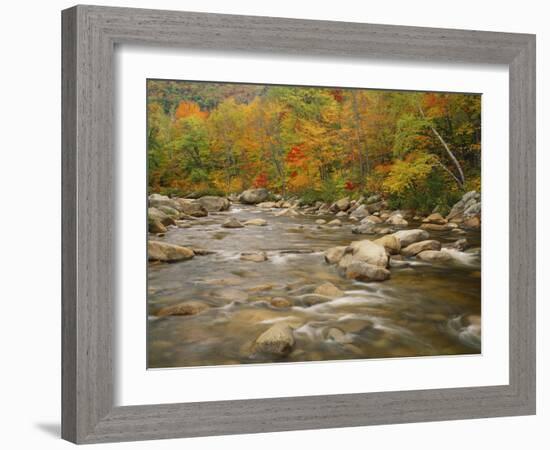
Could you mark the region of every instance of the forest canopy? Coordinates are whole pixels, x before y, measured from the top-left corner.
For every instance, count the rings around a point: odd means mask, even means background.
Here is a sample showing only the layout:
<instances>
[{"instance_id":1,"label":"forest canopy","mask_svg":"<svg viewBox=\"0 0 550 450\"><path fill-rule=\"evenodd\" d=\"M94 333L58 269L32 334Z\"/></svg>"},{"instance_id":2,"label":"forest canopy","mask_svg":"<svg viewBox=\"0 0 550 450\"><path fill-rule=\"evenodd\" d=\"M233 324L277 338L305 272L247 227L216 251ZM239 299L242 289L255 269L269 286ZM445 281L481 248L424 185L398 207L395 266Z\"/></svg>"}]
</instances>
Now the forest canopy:
<instances>
[{"instance_id":1,"label":"forest canopy","mask_svg":"<svg viewBox=\"0 0 550 450\"><path fill-rule=\"evenodd\" d=\"M435 206L445 210L469 190L480 190L481 158L481 96L476 94L416 92L199 82L147 80L147 143L149 192L181 196L214 194L227 195L251 188L264 187L285 197L298 196L305 202L332 201L345 195L352 197L376 193L384 195L394 208L412 208L430 212Z\"/></svg>"}]
</instances>

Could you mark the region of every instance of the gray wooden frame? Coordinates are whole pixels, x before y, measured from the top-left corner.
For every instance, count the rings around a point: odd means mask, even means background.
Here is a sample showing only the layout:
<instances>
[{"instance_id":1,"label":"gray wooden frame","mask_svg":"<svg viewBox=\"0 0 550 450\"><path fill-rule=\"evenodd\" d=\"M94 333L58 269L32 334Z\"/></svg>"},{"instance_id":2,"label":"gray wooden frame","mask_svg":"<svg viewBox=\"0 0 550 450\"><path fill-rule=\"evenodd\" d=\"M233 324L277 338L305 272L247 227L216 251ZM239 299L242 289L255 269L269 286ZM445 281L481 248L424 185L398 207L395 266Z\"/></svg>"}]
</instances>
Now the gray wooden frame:
<instances>
[{"instance_id":1,"label":"gray wooden frame","mask_svg":"<svg viewBox=\"0 0 550 450\"><path fill-rule=\"evenodd\" d=\"M76 6L62 12L62 208L62 438L78 443L86 443L246 433L535 414L535 40L533 35L335 22L87 6ZM503 64L509 66L510 96L510 377L508 385L497 386L249 400L114 407L112 351L114 302L113 221L114 212L113 57L115 43L145 44L186 48L354 58L373 57L422 61Z\"/></svg>"}]
</instances>

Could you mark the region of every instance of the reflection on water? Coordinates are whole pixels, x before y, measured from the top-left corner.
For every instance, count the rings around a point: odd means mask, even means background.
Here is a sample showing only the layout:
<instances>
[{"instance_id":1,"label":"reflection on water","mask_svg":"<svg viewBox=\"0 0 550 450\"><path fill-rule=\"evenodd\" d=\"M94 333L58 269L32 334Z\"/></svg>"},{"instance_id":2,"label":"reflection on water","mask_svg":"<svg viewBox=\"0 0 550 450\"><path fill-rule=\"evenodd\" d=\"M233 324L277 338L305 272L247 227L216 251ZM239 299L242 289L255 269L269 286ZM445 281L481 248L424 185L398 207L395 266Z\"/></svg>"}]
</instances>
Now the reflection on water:
<instances>
[{"instance_id":1,"label":"reflection on water","mask_svg":"<svg viewBox=\"0 0 550 450\"><path fill-rule=\"evenodd\" d=\"M351 222L340 228L320 227L314 223L320 216L276 217L273 212L239 205L228 211L192 221L191 227L170 229L163 239L172 243L215 252L175 264L150 264L148 270L148 366L152 368L282 361L286 362L480 353L479 324L467 318L481 314L480 239L479 232L469 232L466 236L472 248L464 253L452 249L453 264L433 265L411 259L409 266L391 269L391 279L384 282L364 283L341 278L334 267L325 264L322 253L327 248L366 238L351 233ZM252 350L252 343L273 324L285 321L293 330L295 344L292 351L284 357L263 356ZM211 307L198 315L157 317L158 309L187 300L201 301ZM242 221L254 218L265 218L268 226L226 229L219 226L230 215ZM327 280L345 292L342 296L321 303L313 291ZM266 251L269 260L260 263L239 260L241 252ZM430 232L431 237L446 244L458 238L450 232ZM272 301L277 298L286 300L290 306Z\"/></svg>"}]
</instances>

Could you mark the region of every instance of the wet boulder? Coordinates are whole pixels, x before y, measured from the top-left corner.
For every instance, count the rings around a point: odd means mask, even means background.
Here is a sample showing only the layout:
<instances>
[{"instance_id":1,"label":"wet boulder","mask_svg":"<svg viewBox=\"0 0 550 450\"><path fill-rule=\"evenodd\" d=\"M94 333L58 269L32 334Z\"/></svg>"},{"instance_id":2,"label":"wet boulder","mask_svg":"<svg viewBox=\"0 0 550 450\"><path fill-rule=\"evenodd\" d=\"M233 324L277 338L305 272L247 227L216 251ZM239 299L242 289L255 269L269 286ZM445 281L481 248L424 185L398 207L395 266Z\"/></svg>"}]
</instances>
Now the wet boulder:
<instances>
[{"instance_id":1,"label":"wet boulder","mask_svg":"<svg viewBox=\"0 0 550 450\"><path fill-rule=\"evenodd\" d=\"M345 253L347 247L345 246L337 246L328 249L324 252L324 256L325 260L328 264L335 264L339 262L341 260Z\"/></svg>"},{"instance_id":2,"label":"wet boulder","mask_svg":"<svg viewBox=\"0 0 550 450\"><path fill-rule=\"evenodd\" d=\"M338 227L342 226L342 222L338 219L335 219L331 221L326 225L334 227Z\"/></svg>"},{"instance_id":3,"label":"wet boulder","mask_svg":"<svg viewBox=\"0 0 550 450\"><path fill-rule=\"evenodd\" d=\"M453 259L451 255L447 252L443 251L431 250L426 250L417 254L415 258L428 262L448 262Z\"/></svg>"},{"instance_id":4,"label":"wet boulder","mask_svg":"<svg viewBox=\"0 0 550 450\"><path fill-rule=\"evenodd\" d=\"M474 203L465 209L463 215L466 219L473 216L477 216L481 214L481 202L476 202L478 203Z\"/></svg>"},{"instance_id":5,"label":"wet boulder","mask_svg":"<svg viewBox=\"0 0 550 450\"><path fill-rule=\"evenodd\" d=\"M163 213L169 217L173 218L175 220L179 218L180 216L180 211L177 209L170 206L162 205L161 205L156 208L159 210Z\"/></svg>"},{"instance_id":6,"label":"wet boulder","mask_svg":"<svg viewBox=\"0 0 550 450\"><path fill-rule=\"evenodd\" d=\"M148 221L152 222L153 221L158 221L163 224L162 225L166 226L171 225L176 225L175 220L174 218L169 216L165 213L159 209L154 207L150 207L149 209L148 207Z\"/></svg>"},{"instance_id":7,"label":"wet boulder","mask_svg":"<svg viewBox=\"0 0 550 450\"><path fill-rule=\"evenodd\" d=\"M382 211L383 209L387 207L387 203L384 201L380 201L378 202L366 205L366 207L370 214L371 214Z\"/></svg>"},{"instance_id":8,"label":"wet boulder","mask_svg":"<svg viewBox=\"0 0 550 450\"><path fill-rule=\"evenodd\" d=\"M269 201L266 202L262 202L257 204L258 207L264 209L270 209L279 207L277 202Z\"/></svg>"},{"instance_id":9,"label":"wet boulder","mask_svg":"<svg viewBox=\"0 0 550 450\"><path fill-rule=\"evenodd\" d=\"M172 262L188 260L194 257L194 252L190 248L159 241L153 241L149 240L147 244L148 254L148 261Z\"/></svg>"},{"instance_id":10,"label":"wet boulder","mask_svg":"<svg viewBox=\"0 0 550 450\"><path fill-rule=\"evenodd\" d=\"M205 311L210 308L207 304L197 301L187 301L162 308L155 314L159 317L170 316L181 316L196 315L201 313Z\"/></svg>"},{"instance_id":11,"label":"wet boulder","mask_svg":"<svg viewBox=\"0 0 550 450\"><path fill-rule=\"evenodd\" d=\"M356 226L353 226L351 230L353 234L362 234L371 235L376 234L375 225L374 223L362 223Z\"/></svg>"},{"instance_id":12,"label":"wet boulder","mask_svg":"<svg viewBox=\"0 0 550 450\"><path fill-rule=\"evenodd\" d=\"M451 229L451 227L447 224L426 223L424 223L419 227L424 230L435 231L446 231Z\"/></svg>"},{"instance_id":13,"label":"wet boulder","mask_svg":"<svg viewBox=\"0 0 550 450\"><path fill-rule=\"evenodd\" d=\"M360 220L368 216L369 212L365 205L360 205L352 211L350 215L350 218L354 218Z\"/></svg>"},{"instance_id":14,"label":"wet boulder","mask_svg":"<svg viewBox=\"0 0 550 450\"><path fill-rule=\"evenodd\" d=\"M390 278L390 271L383 267L375 265L360 261L354 261L347 267L346 272L346 277L349 279L353 279L361 281L382 281L386 280Z\"/></svg>"},{"instance_id":15,"label":"wet boulder","mask_svg":"<svg viewBox=\"0 0 550 450\"><path fill-rule=\"evenodd\" d=\"M178 210L184 214L194 217L204 217L208 215L208 210L198 202L187 199L175 199L179 206Z\"/></svg>"},{"instance_id":16,"label":"wet boulder","mask_svg":"<svg viewBox=\"0 0 550 450\"><path fill-rule=\"evenodd\" d=\"M474 191L470 191L463 195L463 197L454 205L449 213L446 218L447 220L451 220L459 222L466 218L474 216L479 216L481 213L481 193Z\"/></svg>"},{"instance_id":17,"label":"wet boulder","mask_svg":"<svg viewBox=\"0 0 550 450\"><path fill-rule=\"evenodd\" d=\"M331 205L330 210L333 212L347 211L350 208L351 204L349 197L345 197L335 202Z\"/></svg>"},{"instance_id":18,"label":"wet boulder","mask_svg":"<svg viewBox=\"0 0 550 450\"><path fill-rule=\"evenodd\" d=\"M256 204L261 203L265 201L269 198L269 191L264 188L259 188L257 189L252 189L246 190L241 193L239 197L239 202L246 204Z\"/></svg>"},{"instance_id":19,"label":"wet boulder","mask_svg":"<svg viewBox=\"0 0 550 450\"><path fill-rule=\"evenodd\" d=\"M287 208L280 211L279 211L274 214L277 217L296 217L300 215L300 213L293 208Z\"/></svg>"},{"instance_id":20,"label":"wet boulder","mask_svg":"<svg viewBox=\"0 0 550 450\"><path fill-rule=\"evenodd\" d=\"M295 341L292 328L288 324L282 323L276 323L258 337L255 341L253 347L254 352L278 356L285 356L291 351L295 344Z\"/></svg>"},{"instance_id":21,"label":"wet boulder","mask_svg":"<svg viewBox=\"0 0 550 450\"><path fill-rule=\"evenodd\" d=\"M383 220L378 216L373 215L369 215L360 222L364 224L366 223L379 224L383 223Z\"/></svg>"},{"instance_id":22,"label":"wet boulder","mask_svg":"<svg viewBox=\"0 0 550 450\"><path fill-rule=\"evenodd\" d=\"M432 213L424 219L422 221L423 223L427 223L443 225L447 223L447 221L441 214L437 213Z\"/></svg>"},{"instance_id":23,"label":"wet boulder","mask_svg":"<svg viewBox=\"0 0 550 450\"><path fill-rule=\"evenodd\" d=\"M379 202L380 200L380 195L375 194L370 196L365 200L365 204L369 205L375 203Z\"/></svg>"},{"instance_id":24,"label":"wet boulder","mask_svg":"<svg viewBox=\"0 0 550 450\"><path fill-rule=\"evenodd\" d=\"M254 218L256 219L251 219L244 222L244 225L249 226L265 226L267 225L267 221L264 219L258 218Z\"/></svg>"},{"instance_id":25,"label":"wet boulder","mask_svg":"<svg viewBox=\"0 0 550 450\"><path fill-rule=\"evenodd\" d=\"M462 224L462 228L469 230L477 230L481 228L481 222L479 218L480 217L475 216L465 219Z\"/></svg>"},{"instance_id":26,"label":"wet boulder","mask_svg":"<svg viewBox=\"0 0 550 450\"><path fill-rule=\"evenodd\" d=\"M167 229L162 223L160 220L152 219L148 219L148 230L150 233L154 233L158 234L160 233L164 233L168 230Z\"/></svg>"},{"instance_id":27,"label":"wet boulder","mask_svg":"<svg viewBox=\"0 0 550 450\"><path fill-rule=\"evenodd\" d=\"M340 297L344 295L344 292L338 288L333 284L329 282L326 282L319 286L315 289L314 294L320 295L332 298Z\"/></svg>"},{"instance_id":28,"label":"wet boulder","mask_svg":"<svg viewBox=\"0 0 550 450\"><path fill-rule=\"evenodd\" d=\"M389 217L386 219L385 223L391 225L393 225L397 227L404 227L408 226L408 222L404 219L402 215L398 213L399 214L393 214Z\"/></svg>"},{"instance_id":29,"label":"wet boulder","mask_svg":"<svg viewBox=\"0 0 550 450\"><path fill-rule=\"evenodd\" d=\"M420 253L425 251L432 250L438 251L441 250L441 242L434 240L425 240L419 242L413 243L401 250L401 253L405 256L415 256Z\"/></svg>"},{"instance_id":30,"label":"wet boulder","mask_svg":"<svg viewBox=\"0 0 550 450\"><path fill-rule=\"evenodd\" d=\"M386 267L388 263L388 257L385 248L379 244L369 240L353 241L346 249L346 253L351 254L353 262L364 262L375 266Z\"/></svg>"},{"instance_id":31,"label":"wet boulder","mask_svg":"<svg viewBox=\"0 0 550 450\"><path fill-rule=\"evenodd\" d=\"M167 206L176 209L178 208L178 204L175 200L171 199L167 196L162 195L158 194L151 194L148 198L148 206L151 207L159 208L161 206Z\"/></svg>"},{"instance_id":32,"label":"wet boulder","mask_svg":"<svg viewBox=\"0 0 550 450\"><path fill-rule=\"evenodd\" d=\"M216 212L225 211L230 208L230 202L227 198L223 197L215 196L202 196L198 201L201 206L209 212Z\"/></svg>"},{"instance_id":33,"label":"wet boulder","mask_svg":"<svg viewBox=\"0 0 550 450\"><path fill-rule=\"evenodd\" d=\"M401 244L399 240L395 236L391 235L386 235L373 241L375 243L380 245L384 247L387 253L391 255L400 253L401 248Z\"/></svg>"},{"instance_id":34,"label":"wet boulder","mask_svg":"<svg viewBox=\"0 0 550 450\"><path fill-rule=\"evenodd\" d=\"M426 231L421 229L413 229L411 230L404 230L398 231L393 234L400 242L402 248L407 246L413 243L428 239L430 234Z\"/></svg>"},{"instance_id":35,"label":"wet boulder","mask_svg":"<svg viewBox=\"0 0 550 450\"><path fill-rule=\"evenodd\" d=\"M221 226L224 228L242 228L245 226L235 218L233 217L224 222Z\"/></svg>"}]
</instances>

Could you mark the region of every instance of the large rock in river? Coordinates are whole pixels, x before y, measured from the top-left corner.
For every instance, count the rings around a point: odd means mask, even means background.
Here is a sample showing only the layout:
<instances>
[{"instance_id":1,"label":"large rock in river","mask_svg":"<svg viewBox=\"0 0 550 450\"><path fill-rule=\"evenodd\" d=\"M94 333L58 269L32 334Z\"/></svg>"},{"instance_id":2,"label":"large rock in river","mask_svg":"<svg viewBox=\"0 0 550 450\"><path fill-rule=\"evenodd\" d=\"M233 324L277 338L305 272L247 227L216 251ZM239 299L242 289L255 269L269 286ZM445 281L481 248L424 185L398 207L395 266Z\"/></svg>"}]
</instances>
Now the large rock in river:
<instances>
[{"instance_id":1,"label":"large rock in river","mask_svg":"<svg viewBox=\"0 0 550 450\"><path fill-rule=\"evenodd\" d=\"M383 267L374 265L359 261L354 261L347 267L346 272L346 277L350 279L355 279L361 281L382 281L386 280L390 278L390 271Z\"/></svg>"},{"instance_id":2,"label":"large rock in river","mask_svg":"<svg viewBox=\"0 0 550 450\"><path fill-rule=\"evenodd\" d=\"M169 262L184 261L193 258L195 254L192 250L186 247L176 245L158 241L153 241L149 240L147 244L148 252L148 260L153 261Z\"/></svg>"},{"instance_id":3,"label":"large rock in river","mask_svg":"<svg viewBox=\"0 0 550 450\"><path fill-rule=\"evenodd\" d=\"M154 221L159 221L163 226L171 225L175 225L176 223L174 218L169 216L165 213L159 209L151 206L148 210L148 220L150 223Z\"/></svg>"},{"instance_id":4,"label":"large rock in river","mask_svg":"<svg viewBox=\"0 0 550 450\"><path fill-rule=\"evenodd\" d=\"M447 262L453 259L451 255L447 252L443 251L430 250L426 250L421 252L416 255L417 258L423 261L432 262Z\"/></svg>"},{"instance_id":5,"label":"large rock in river","mask_svg":"<svg viewBox=\"0 0 550 450\"><path fill-rule=\"evenodd\" d=\"M228 210L230 206L230 202L227 198L215 196L202 196L198 201L201 206L209 212L215 212L224 211Z\"/></svg>"},{"instance_id":6,"label":"large rock in river","mask_svg":"<svg viewBox=\"0 0 550 450\"><path fill-rule=\"evenodd\" d=\"M277 202L269 201L266 202L262 202L257 204L257 205L259 208L268 209L275 208L279 205Z\"/></svg>"},{"instance_id":7,"label":"large rock in river","mask_svg":"<svg viewBox=\"0 0 550 450\"><path fill-rule=\"evenodd\" d=\"M450 229L451 229L450 224L445 224L427 223L423 223L420 228L425 230L436 231L446 231Z\"/></svg>"},{"instance_id":8,"label":"large rock in river","mask_svg":"<svg viewBox=\"0 0 550 450\"><path fill-rule=\"evenodd\" d=\"M148 231L151 233L155 233L159 234L167 232L167 228L163 225L161 221L153 219L148 219Z\"/></svg>"},{"instance_id":9,"label":"large rock in river","mask_svg":"<svg viewBox=\"0 0 550 450\"><path fill-rule=\"evenodd\" d=\"M361 205L354 209L353 211L350 215L350 218L355 218L359 220L364 218L368 216L369 212L365 205Z\"/></svg>"},{"instance_id":10,"label":"large rock in river","mask_svg":"<svg viewBox=\"0 0 550 450\"><path fill-rule=\"evenodd\" d=\"M279 356L283 356L289 353L295 344L295 341L292 328L288 324L282 323L277 323L261 334L254 343L253 350L260 353L269 354Z\"/></svg>"},{"instance_id":11,"label":"large rock in river","mask_svg":"<svg viewBox=\"0 0 550 450\"><path fill-rule=\"evenodd\" d=\"M335 264L339 262L341 260L345 253L347 247L345 246L336 246L338 247L333 247L328 249L324 252L324 256L325 260L328 264Z\"/></svg>"},{"instance_id":12,"label":"large rock in river","mask_svg":"<svg viewBox=\"0 0 550 450\"><path fill-rule=\"evenodd\" d=\"M155 207L157 208L161 206L167 206L176 209L178 209L178 203L174 200L166 196L158 194L151 194L148 198L148 203L149 207Z\"/></svg>"},{"instance_id":13,"label":"large rock in river","mask_svg":"<svg viewBox=\"0 0 550 450\"><path fill-rule=\"evenodd\" d=\"M393 234L400 242L402 248L407 246L413 243L429 239L429 234L427 231L419 229L413 229L411 230L405 230L399 231Z\"/></svg>"},{"instance_id":14,"label":"large rock in river","mask_svg":"<svg viewBox=\"0 0 550 450\"><path fill-rule=\"evenodd\" d=\"M350 201L349 197L345 197L341 199L332 204L330 208L331 211L336 212L345 211L349 209L351 204Z\"/></svg>"},{"instance_id":15,"label":"large rock in river","mask_svg":"<svg viewBox=\"0 0 550 450\"><path fill-rule=\"evenodd\" d=\"M239 222L236 218L232 217L224 222L221 226L225 228L243 228L244 226L243 224Z\"/></svg>"},{"instance_id":16,"label":"large rock in river","mask_svg":"<svg viewBox=\"0 0 550 450\"><path fill-rule=\"evenodd\" d=\"M169 316L173 315L180 316L195 315L200 313L209 309L209 305L202 302L196 301L188 301L165 307L159 310L156 315L160 317Z\"/></svg>"},{"instance_id":17,"label":"large rock in river","mask_svg":"<svg viewBox=\"0 0 550 450\"><path fill-rule=\"evenodd\" d=\"M369 240L353 241L348 247L346 251L347 253L351 254L353 262L363 262L377 266L386 267L388 263L388 257L385 249L383 246Z\"/></svg>"},{"instance_id":18,"label":"large rock in river","mask_svg":"<svg viewBox=\"0 0 550 450\"><path fill-rule=\"evenodd\" d=\"M441 214L437 213L432 213L424 219L421 221L424 223L429 223L443 225L447 223L447 221Z\"/></svg>"},{"instance_id":19,"label":"large rock in river","mask_svg":"<svg viewBox=\"0 0 550 450\"><path fill-rule=\"evenodd\" d=\"M333 284L329 282L327 282L315 288L314 294L321 295L328 297L334 298L339 297L344 295L344 292L337 287Z\"/></svg>"},{"instance_id":20,"label":"large rock in river","mask_svg":"<svg viewBox=\"0 0 550 450\"><path fill-rule=\"evenodd\" d=\"M166 215L173 218L173 219L177 219L179 218L181 214L179 210L170 206L161 205L156 208Z\"/></svg>"},{"instance_id":21,"label":"large rock in river","mask_svg":"<svg viewBox=\"0 0 550 450\"><path fill-rule=\"evenodd\" d=\"M392 214L386 221L386 223L392 225L400 227L404 227L408 226L408 222L405 220L401 214Z\"/></svg>"},{"instance_id":22,"label":"large rock in river","mask_svg":"<svg viewBox=\"0 0 550 450\"><path fill-rule=\"evenodd\" d=\"M377 232L375 228L375 224L371 222L366 222L368 223L361 223L360 225L354 226L353 225L352 230L351 230L353 234L365 234L369 235L376 234Z\"/></svg>"},{"instance_id":23,"label":"large rock in river","mask_svg":"<svg viewBox=\"0 0 550 450\"><path fill-rule=\"evenodd\" d=\"M258 189L252 189L246 190L241 193L239 197L239 202L247 204L257 204L263 202L267 200L269 196L269 191L263 187Z\"/></svg>"},{"instance_id":24,"label":"large rock in river","mask_svg":"<svg viewBox=\"0 0 550 450\"><path fill-rule=\"evenodd\" d=\"M411 244L403 249L402 249L401 253L405 256L415 256L419 253L429 250L434 250L438 251L441 250L441 242L434 240L426 240Z\"/></svg>"},{"instance_id":25,"label":"large rock in river","mask_svg":"<svg viewBox=\"0 0 550 450\"><path fill-rule=\"evenodd\" d=\"M463 196L452 208L447 217L447 220L451 220L459 222L463 219L474 216L478 216L481 215L481 196L479 192L474 191L470 191L463 195Z\"/></svg>"},{"instance_id":26,"label":"large rock in river","mask_svg":"<svg viewBox=\"0 0 550 450\"><path fill-rule=\"evenodd\" d=\"M265 226L267 225L267 221L265 219L257 218L253 218L255 219L250 219L244 222L244 225L251 226Z\"/></svg>"},{"instance_id":27,"label":"large rock in river","mask_svg":"<svg viewBox=\"0 0 550 450\"><path fill-rule=\"evenodd\" d=\"M399 240L393 235L386 235L382 237L373 241L375 243L383 246L388 254L393 255L399 253L401 249L401 244Z\"/></svg>"},{"instance_id":28,"label":"large rock in river","mask_svg":"<svg viewBox=\"0 0 550 450\"><path fill-rule=\"evenodd\" d=\"M197 217L204 217L208 215L207 209L199 202L187 199L175 199L179 206L179 211L190 216Z\"/></svg>"},{"instance_id":29,"label":"large rock in river","mask_svg":"<svg viewBox=\"0 0 550 450\"><path fill-rule=\"evenodd\" d=\"M481 221L480 221L479 217L476 216L465 219L462 225L463 228L468 229L476 230L480 228L481 226Z\"/></svg>"}]
</instances>

